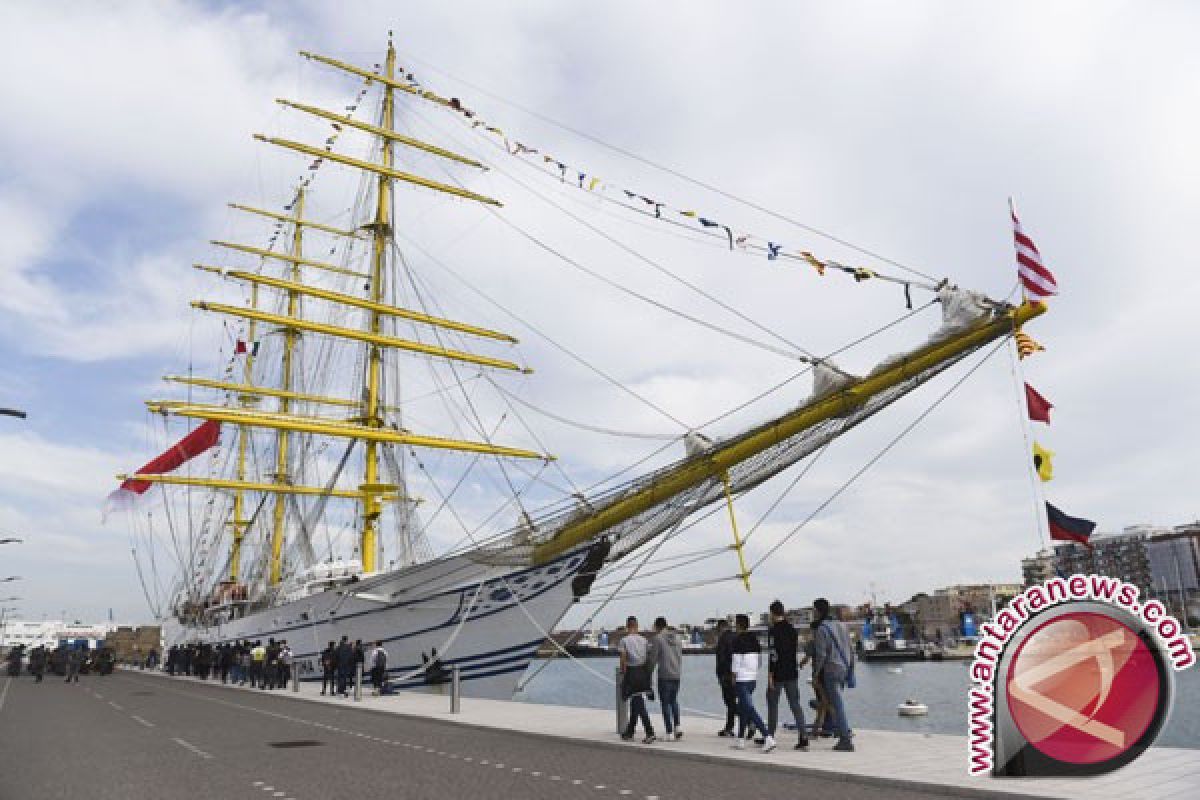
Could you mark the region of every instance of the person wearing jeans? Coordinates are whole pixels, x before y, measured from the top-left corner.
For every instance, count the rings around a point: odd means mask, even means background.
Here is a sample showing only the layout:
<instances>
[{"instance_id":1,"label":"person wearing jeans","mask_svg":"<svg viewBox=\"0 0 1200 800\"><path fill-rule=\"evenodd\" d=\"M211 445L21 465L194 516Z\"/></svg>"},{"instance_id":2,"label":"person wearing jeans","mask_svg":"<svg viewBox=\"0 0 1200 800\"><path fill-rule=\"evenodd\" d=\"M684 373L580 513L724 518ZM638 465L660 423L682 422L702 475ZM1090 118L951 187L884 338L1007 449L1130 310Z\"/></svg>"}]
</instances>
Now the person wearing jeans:
<instances>
[{"instance_id":1,"label":"person wearing jeans","mask_svg":"<svg viewBox=\"0 0 1200 800\"><path fill-rule=\"evenodd\" d=\"M637 618L630 616L626 622L626 634L622 637L617 646L622 678L622 696L630 702L630 712L628 724L621 738L627 741L633 740L637 723L641 721L645 734L643 743L650 744L657 740L645 704L646 695L652 695L651 676L652 665L649 661L649 644L646 638L638 632L639 627Z\"/></svg>"},{"instance_id":2,"label":"person wearing jeans","mask_svg":"<svg viewBox=\"0 0 1200 800\"><path fill-rule=\"evenodd\" d=\"M809 746L804 713L800 703L798 683L799 665L797 658L798 635L795 628L787 621L784 606L779 600L775 600L770 607L772 626L769 631L770 653L767 696L768 715L766 733L774 737L778 723L780 694L785 693L798 730L797 750L807 750Z\"/></svg>"},{"instance_id":3,"label":"person wearing jeans","mask_svg":"<svg viewBox=\"0 0 1200 800\"><path fill-rule=\"evenodd\" d=\"M667 739L680 740L683 735L681 724L678 696L681 680L682 652L682 642L677 632L669 628L665 617L658 617L654 624L656 633L652 640L651 656L658 673L658 691Z\"/></svg>"},{"instance_id":4,"label":"person wearing jeans","mask_svg":"<svg viewBox=\"0 0 1200 800\"><path fill-rule=\"evenodd\" d=\"M814 672L825 691L829 705L833 723L838 735L838 741L833 749L837 751L851 752L855 750L842 696L842 692L854 667L854 651L844 624L831 617L829 601L824 598L818 598L813 605L817 618L814 624Z\"/></svg>"},{"instance_id":5,"label":"person wearing jeans","mask_svg":"<svg viewBox=\"0 0 1200 800\"><path fill-rule=\"evenodd\" d=\"M749 631L749 617L743 613L735 617L736 637L734 642L732 663L739 716L738 734L735 749L744 749L747 736L752 734L754 730L768 731L752 702L760 663L760 647L757 637ZM763 740L763 753L769 752L775 749L776 745L775 739L769 733Z\"/></svg>"}]
</instances>

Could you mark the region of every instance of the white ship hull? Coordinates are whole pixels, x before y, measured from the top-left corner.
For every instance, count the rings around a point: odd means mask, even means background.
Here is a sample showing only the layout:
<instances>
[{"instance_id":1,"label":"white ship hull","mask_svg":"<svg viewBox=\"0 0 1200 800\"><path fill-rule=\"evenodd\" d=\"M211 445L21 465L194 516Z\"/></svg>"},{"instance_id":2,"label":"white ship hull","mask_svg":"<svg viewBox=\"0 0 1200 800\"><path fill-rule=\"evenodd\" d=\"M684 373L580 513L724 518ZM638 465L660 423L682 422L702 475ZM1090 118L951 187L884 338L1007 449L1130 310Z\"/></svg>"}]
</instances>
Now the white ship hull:
<instances>
[{"instance_id":1,"label":"white ship hull","mask_svg":"<svg viewBox=\"0 0 1200 800\"><path fill-rule=\"evenodd\" d=\"M527 568L499 567L482 564L466 556L457 556L369 577L359 581L207 627L170 624L164 630L167 646L196 642L215 644L240 640L286 639L293 651L301 680L321 679L318 654L331 642L347 636L351 642L361 639L367 646L380 639L387 652L391 685L403 689L448 693L446 683L430 684L422 671L423 657L436 654L447 670L459 666L463 695L510 700L520 677L544 640L576 600L575 578L585 564L587 546L570 551L544 565Z\"/></svg>"}]
</instances>

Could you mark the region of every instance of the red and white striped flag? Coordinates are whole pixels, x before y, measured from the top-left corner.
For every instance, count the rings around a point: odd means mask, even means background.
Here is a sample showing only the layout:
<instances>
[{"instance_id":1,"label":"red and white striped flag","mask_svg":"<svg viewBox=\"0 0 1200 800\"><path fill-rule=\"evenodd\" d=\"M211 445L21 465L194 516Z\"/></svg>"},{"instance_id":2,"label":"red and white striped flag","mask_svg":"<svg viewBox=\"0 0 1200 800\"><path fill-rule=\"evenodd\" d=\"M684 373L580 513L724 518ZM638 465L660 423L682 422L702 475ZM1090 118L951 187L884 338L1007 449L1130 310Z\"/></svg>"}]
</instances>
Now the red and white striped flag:
<instances>
[{"instance_id":1,"label":"red and white striped flag","mask_svg":"<svg viewBox=\"0 0 1200 800\"><path fill-rule=\"evenodd\" d=\"M1043 264L1038 250L1031 238L1024 233L1010 198L1010 211L1012 218L1019 279L1023 288L1026 299L1039 302L1058 293L1057 283L1053 275Z\"/></svg>"}]
</instances>

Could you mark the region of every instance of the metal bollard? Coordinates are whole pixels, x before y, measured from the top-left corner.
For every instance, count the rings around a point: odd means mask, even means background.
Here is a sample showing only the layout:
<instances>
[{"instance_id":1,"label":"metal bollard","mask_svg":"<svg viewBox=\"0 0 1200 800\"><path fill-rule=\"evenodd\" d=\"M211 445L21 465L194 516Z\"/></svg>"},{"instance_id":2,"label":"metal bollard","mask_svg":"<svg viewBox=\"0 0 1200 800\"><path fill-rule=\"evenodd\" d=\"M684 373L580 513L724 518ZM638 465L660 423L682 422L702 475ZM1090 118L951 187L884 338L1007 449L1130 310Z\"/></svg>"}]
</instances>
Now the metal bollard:
<instances>
[{"instance_id":1,"label":"metal bollard","mask_svg":"<svg viewBox=\"0 0 1200 800\"><path fill-rule=\"evenodd\" d=\"M460 713L461 699L461 684L460 667L456 665L452 668L451 687L451 713L454 714Z\"/></svg>"},{"instance_id":2,"label":"metal bollard","mask_svg":"<svg viewBox=\"0 0 1200 800\"><path fill-rule=\"evenodd\" d=\"M629 717L629 709L622 692L623 675L619 667L615 667L615 692L617 733L623 735L628 725Z\"/></svg>"},{"instance_id":3,"label":"metal bollard","mask_svg":"<svg viewBox=\"0 0 1200 800\"><path fill-rule=\"evenodd\" d=\"M355 684L354 691L354 701L357 702L361 701L362 697L363 664L359 662L356 666Z\"/></svg>"},{"instance_id":4,"label":"metal bollard","mask_svg":"<svg viewBox=\"0 0 1200 800\"><path fill-rule=\"evenodd\" d=\"M299 691L299 680L300 664L297 662L292 665L292 686L293 692L298 693Z\"/></svg>"}]
</instances>

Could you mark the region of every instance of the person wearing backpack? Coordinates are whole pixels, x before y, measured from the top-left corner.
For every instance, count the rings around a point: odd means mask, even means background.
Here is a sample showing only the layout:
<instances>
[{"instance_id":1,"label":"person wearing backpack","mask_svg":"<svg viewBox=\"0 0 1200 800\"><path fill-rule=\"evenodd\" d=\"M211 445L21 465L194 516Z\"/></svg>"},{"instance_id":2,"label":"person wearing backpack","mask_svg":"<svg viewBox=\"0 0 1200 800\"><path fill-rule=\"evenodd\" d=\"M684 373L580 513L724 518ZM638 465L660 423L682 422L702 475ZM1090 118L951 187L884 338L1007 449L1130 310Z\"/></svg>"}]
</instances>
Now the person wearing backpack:
<instances>
[{"instance_id":1,"label":"person wearing backpack","mask_svg":"<svg viewBox=\"0 0 1200 800\"><path fill-rule=\"evenodd\" d=\"M851 752L855 750L842 696L843 688L853 688L855 684L854 676L855 656L846 628L840 621L832 618L830 604L826 598L817 598L813 604L815 614L813 671L827 697L830 713L839 738L833 749L837 751Z\"/></svg>"},{"instance_id":2,"label":"person wearing backpack","mask_svg":"<svg viewBox=\"0 0 1200 800\"><path fill-rule=\"evenodd\" d=\"M385 682L387 667L387 653L380 640L376 642L374 647L369 654L370 672L373 688L372 695L377 696L381 695Z\"/></svg>"}]
</instances>

